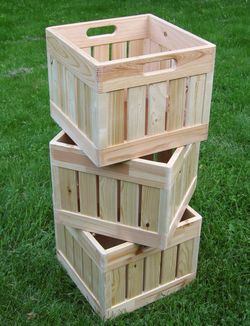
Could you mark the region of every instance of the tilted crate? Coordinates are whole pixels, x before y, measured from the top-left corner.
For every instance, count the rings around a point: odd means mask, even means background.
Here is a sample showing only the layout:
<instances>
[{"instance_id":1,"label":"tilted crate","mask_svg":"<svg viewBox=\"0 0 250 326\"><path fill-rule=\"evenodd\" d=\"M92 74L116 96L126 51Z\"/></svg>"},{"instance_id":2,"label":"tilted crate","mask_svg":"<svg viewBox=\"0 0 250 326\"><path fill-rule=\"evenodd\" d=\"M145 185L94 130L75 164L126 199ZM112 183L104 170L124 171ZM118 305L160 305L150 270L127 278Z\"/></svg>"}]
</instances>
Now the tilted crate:
<instances>
[{"instance_id":1,"label":"tilted crate","mask_svg":"<svg viewBox=\"0 0 250 326\"><path fill-rule=\"evenodd\" d=\"M214 65L215 51L214 45L188 32L150 14L52 27L46 29L51 114L54 119L97 166L103 166L207 139ZM87 33L90 29L111 25L115 27L115 33L88 37Z\"/></svg>"},{"instance_id":2,"label":"tilted crate","mask_svg":"<svg viewBox=\"0 0 250 326\"><path fill-rule=\"evenodd\" d=\"M123 241L116 239L71 228L61 224L56 224L57 254L59 260L79 289L99 315L105 319L113 317L124 312L129 312L150 303L183 287L194 279L196 274L201 223L202 219L194 210L188 207L171 240L168 248L163 251Z\"/></svg>"},{"instance_id":3,"label":"tilted crate","mask_svg":"<svg viewBox=\"0 0 250 326\"><path fill-rule=\"evenodd\" d=\"M96 167L80 149L65 133L61 132L50 142L50 149L54 194L54 207L56 219L69 226L95 232L116 238L158 248L165 249L168 244L168 238L174 231L195 189L196 184L199 153L199 143L190 144L176 149L158 153L157 157L148 155L146 159L141 158L101 168ZM159 162L154 161L153 157L158 158Z\"/></svg>"}]
</instances>

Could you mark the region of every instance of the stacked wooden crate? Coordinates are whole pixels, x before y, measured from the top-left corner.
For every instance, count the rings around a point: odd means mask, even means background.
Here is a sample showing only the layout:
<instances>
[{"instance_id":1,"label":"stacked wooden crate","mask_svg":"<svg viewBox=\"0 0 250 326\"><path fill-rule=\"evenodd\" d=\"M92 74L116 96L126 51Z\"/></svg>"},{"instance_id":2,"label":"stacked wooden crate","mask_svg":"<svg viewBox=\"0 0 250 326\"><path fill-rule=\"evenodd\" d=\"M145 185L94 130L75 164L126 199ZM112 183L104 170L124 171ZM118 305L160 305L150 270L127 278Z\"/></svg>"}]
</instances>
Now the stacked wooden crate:
<instances>
[{"instance_id":1,"label":"stacked wooden crate","mask_svg":"<svg viewBox=\"0 0 250 326\"><path fill-rule=\"evenodd\" d=\"M196 186L200 141L207 139L215 53L214 45L152 15L151 14L52 27L46 30L47 41L51 115L63 130L51 141L50 147L56 238L58 258L74 281L96 311L104 318L109 318L125 311L131 311L182 287L195 277L199 244L201 217L188 205ZM88 37L89 31L104 27L113 28L113 33Z\"/></svg>"}]
</instances>

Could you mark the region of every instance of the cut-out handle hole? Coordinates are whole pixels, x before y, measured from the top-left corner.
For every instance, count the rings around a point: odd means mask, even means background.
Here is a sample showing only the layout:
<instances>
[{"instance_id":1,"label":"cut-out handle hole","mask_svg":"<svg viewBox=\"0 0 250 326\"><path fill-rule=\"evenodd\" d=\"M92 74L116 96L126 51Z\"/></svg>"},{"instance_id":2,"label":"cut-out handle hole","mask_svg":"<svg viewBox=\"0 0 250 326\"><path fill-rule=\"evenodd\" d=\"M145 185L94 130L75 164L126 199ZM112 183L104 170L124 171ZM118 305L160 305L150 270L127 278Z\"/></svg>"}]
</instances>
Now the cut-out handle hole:
<instances>
[{"instance_id":1,"label":"cut-out handle hole","mask_svg":"<svg viewBox=\"0 0 250 326\"><path fill-rule=\"evenodd\" d=\"M97 27L89 28L86 33L88 37L92 37L102 35L113 34L116 30L116 26L112 25L108 25L108 26Z\"/></svg>"}]
</instances>

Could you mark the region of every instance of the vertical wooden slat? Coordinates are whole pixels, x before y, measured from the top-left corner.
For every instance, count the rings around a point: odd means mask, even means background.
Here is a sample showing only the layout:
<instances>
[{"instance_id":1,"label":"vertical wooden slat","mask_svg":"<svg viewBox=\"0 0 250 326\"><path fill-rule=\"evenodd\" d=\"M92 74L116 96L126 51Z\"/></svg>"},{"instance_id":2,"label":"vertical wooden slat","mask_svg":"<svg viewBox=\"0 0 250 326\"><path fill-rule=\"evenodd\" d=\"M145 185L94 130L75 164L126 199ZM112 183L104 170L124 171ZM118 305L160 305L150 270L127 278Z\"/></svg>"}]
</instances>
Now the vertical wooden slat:
<instances>
[{"instance_id":1,"label":"vertical wooden slat","mask_svg":"<svg viewBox=\"0 0 250 326\"><path fill-rule=\"evenodd\" d=\"M83 278L85 283L90 290L92 290L92 262L90 258L84 250L82 250L82 260L83 268L82 266L83 274Z\"/></svg>"},{"instance_id":2,"label":"vertical wooden slat","mask_svg":"<svg viewBox=\"0 0 250 326\"><path fill-rule=\"evenodd\" d=\"M59 184L60 185L58 191L60 192L61 204L61 208L67 210L73 211L77 211L78 207L77 202L77 187L76 172L72 170L63 168L58 168Z\"/></svg>"},{"instance_id":3,"label":"vertical wooden slat","mask_svg":"<svg viewBox=\"0 0 250 326\"><path fill-rule=\"evenodd\" d=\"M186 110L185 124L186 126L190 126L196 124L200 124L202 121L203 106L204 98L205 79L205 75L203 74L204 75L195 76L191 76L188 81L187 103Z\"/></svg>"},{"instance_id":4,"label":"vertical wooden slat","mask_svg":"<svg viewBox=\"0 0 250 326\"><path fill-rule=\"evenodd\" d=\"M158 252L145 258L145 274L144 287L144 291L148 291L158 286L159 286L160 278L160 274L161 256L161 252Z\"/></svg>"},{"instance_id":5,"label":"vertical wooden slat","mask_svg":"<svg viewBox=\"0 0 250 326\"><path fill-rule=\"evenodd\" d=\"M168 131L181 128L183 126L184 120L185 99L186 95L186 78L180 78L182 79L173 80L169 81L169 103L167 113L167 129Z\"/></svg>"},{"instance_id":6,"label":"vertical wooden slat","mask_svg":"<svg viewBox=\"0 0 250 326\"><path fill-rule=\"evenodd\" d=\"M106 220L115 221L117 221L117 180L111 178L100 176L99 177L99 190L100 212L100 217Z\"/></svg>"},{"instance_id":7,"label":"vertical wooden slat","mask_svg":"<svg viewBox=\"0 0 250 326\"><path fill-rule=\"evenodd\" d=\"M139 259L141 260L128 264L127 277L127 298L132 298L142 293L143 289L143 273L144 263L144 259Z\"/></svg>"},{"instance_id":8,"label":"vertical wooden slat","mask_svg":"<svg viewBox=\"0 0 250 326\"><path fill-rule=\"evenodd\" d=\"M204 99L203 110L202 119L202 123L209 123L210 111L212 95L213 81L213 76L214 72L211 72L207 74L206 75L205 87L204 92Z\"/></svg>"},{"instance_id":9,"label":"vertical wooden slat","mask_svg":"<svg viewBox=\"0 0 250 326\"><path fill-rule=\"evenodd\" d=\"M114 305L125 300L126 290L126 266L122 266L120 267L115 269L110 272L112 276L112 305Z\"/></svg>"},{"instance_id":10,"label":"vertical wooden slat","mask_svg":"<svg viewBox=\"0 0 250 326\"><path fill-rule=\"evenodd\" d=\"M105 286L103 284L101 285L100 282L100 271L97 265L92 261L92 289L93 293L97 299L98 300L99 300L100 294L100 286L101 286Z\"/></svg>"},{"instance_id":11,"label":"vertical wooden slat","mask_svg":"<svg viewBox=\"0 0 250 326\"><path fill-rule=\"evenodd\" d=\"M73 239L74 255L74 266L76 271L81 278L83 277L83 272L82 267L83 269L82 258L82 249L78 243L75 239Z\"/></svg>"},{"instance_id":12,"label":"vertical wooden slat","mask_svg":"<svg viewBox=\"0 0 250 326\"><path fill-rule=\"evenodd\" d=\"M162 262L161 279L161 283L164 284L169 282L175 279L176 270L177 256L177 246L173 246L175 247L172 247L163 251L162 254Z\"/></svg>"},{"instance_id":13,"label":"vertical wooden slat","mask_svg":"<svg viewBox=\"0 0 250 326\"><path fill-rule=\"evenodd\" d=\"M56 246L57 250L60 250L65 256L66 254L66 250L65 233L65 226L62 224L55 223L55 228Z\"/></svg>"},{"instance_id":14,"label":"vertical wooden slat","mask_svg":"<svg viewBox=\"0 0 250 326\"><path fill-rule=\"evenodd\" d=\"M112 46L112 60L126 58L127 56L127 42L121 42L119 43L113 43Z\"/></svg>"},{"instance_id":15,"label":"vertical wooden slat","mask_svg":"<svg viewBox=\"0 0 250 326\"><path fill-rule=\"evenodd\" d=\"M128 91L127 115L127 139L130 140L142 137L145 135L145 122L146 100L146 86L141 86L139 87L129 88Z\"/></svg>"},{"instance_id":16,"label":"vertical wooden slat","mask_svg":"<svg viewBox=\"0 0 250 326\"><path fill-rule=\"evenodd\" d=\"M74 240L72 236L69 231L65 227L65 235L66 251L66 256L72 266L74 267Z\"/></svg>"},{"instance_id":17,"label":"vertical wooden slat","mask_svg":"<svg viewBox=\"0 0 250 326\"><path fill-rule=\"evenodd\" d=\"M114 91L109 93L109 144L111 145L120 143L124 141L124 134L125 136L124 127L124 90L117 90L119 91Z\"/></svg>"},{"instance_id":18,"label":"vertical wooden slat","mask_svg":"<svg viewBox=\"0 0 250 326\"><path fill-rule=\"evenodd\" d=\"M86 102L85 89L85 85L82 81L78 79L77 84L77 105L78 109L77 111L78 113L77 122L79 129L85 133L86 133L86 105L85 100Z\"/></svg>"},{"instance_id":19,"label":"vertical wooden slat","mask_svg":"<svg viewBox=\"0 0 250 326\"><path fill-rule=\"evenodd\" d=\"M148 186L142 186L142 190L141 211L141 228L153 231L158 231L158 219L159 213L160 193L160 189Z\"/></svg>"},{"instance_id":20,"label":"vertical wooden slat","mask_svg":"<svg viewBox=\"0 0 250 326\"><path fill-rule=\"evenodd\" d=\"M85 90L85 124L84 129L87 136L92 140L92 134L93 130L92 125L92 114L94 110L95 106L95 97L94 90L87 85L86 84L84 88ZM95 129L94 131L96 132Z\"/></svg>"},{"instance_id":21,"label":"vertical wooden slat","mask_svg":"<svg viewBox=\"0 0 250 326\"><path fill-rule=\"evenodd\" d=\"M50 61L51 67L51 86L52 100L57 106L58 104L58 94L59 96L58 87L58 63L55 59L51 57L51 63Z\"/></svg>"},{"instance_id":22,"label":"vertical wooden slat","mask_svg":"<svg viewBox=\"0 0 250 326\"><path fill-rule=\"evenodd\" d=\"M194 239L192 239L182 243L179 245L178 256L177 276L177 277L181 277L192 272L193 255L193 251Z\"/></svg>"},{"instance_id":23,"label":"vertical wooden slat","mask_svg":"<svg viewBox=\"0 0 250 326\"><path fill-rule=\"evenodd\" d=\"M120 184L120 222L125 224L134 226L138 226L138 218L139 190L139 185L137 184L125 181L121 181Z\"/></svg>"},{"instance_id":24,"label":"vertical wooden slat","mask_svg":"<svg viewBox=\"0 0 250 326\"><path fill-rule=\"evenodd\" d=\"M69 71L67 69L66 73L66 77L67 93L67 100L68 100L67 104L68 110L68 114L72 122L76 124L77 126L77 80L75 76Z\"/></svg>"},{"instance_id":25,"label":"vertical wooden slat","mask_svg":"<svg viewBox=\"0 0 250 326\"><path fill-rule=\"evenodd\" d=\"M108 61L109 59L109 44L106 44L104 45L95 46L94 49L94 58L98 60L99 61Z\"/></svg>"},{"instance_id":26,"label":"vertical wooden slat","mask_svg":"<svg viewBox=\"0 0 250 326\"><path fill-rule=\"evenodd\" d=\"M145 54L144 53L144 44L143 46L144 41L142 39L140 40L131 40L129 43L129 57L137 56Z\"/></svg>"},{"instance_id":27,"label":"vertical wooden slat","mask_svg":"<svg viewBox=\"0 0 250 326\"><path fill-rule=\"evenodd\" d=\"M61 110L67 114L67 110L66 93L66 86L65 71L65 67L59 62L57 63L58 77L58 105Z\"/></svg>"},{"instance_id":28,"label":"vertical wooden slat","mask_svg":"<svg viewBox=\"0 0 250 326\"><path fill-rule=\"evenodd\" d=\"M167 86L166 82L162 82L164 83L158 83L150 85L149 84L148 91L148 122L147 131L148 135L150 135L160 133L164 131L165 129L165 122L166 104L167 90Z\"/></svg>"},{"instance_id":29,"label":"vertical wooden slat","mask_svg":"<svg viewBox=\"0 0 250 326\"><path fill-rule=\"evenodd\" d=\"M80 212L86 215L95 216L97 216L97 192L96 179L96 175L82 172L79 172L79 187L80 207Z\"/></svg>"}]
</instances>

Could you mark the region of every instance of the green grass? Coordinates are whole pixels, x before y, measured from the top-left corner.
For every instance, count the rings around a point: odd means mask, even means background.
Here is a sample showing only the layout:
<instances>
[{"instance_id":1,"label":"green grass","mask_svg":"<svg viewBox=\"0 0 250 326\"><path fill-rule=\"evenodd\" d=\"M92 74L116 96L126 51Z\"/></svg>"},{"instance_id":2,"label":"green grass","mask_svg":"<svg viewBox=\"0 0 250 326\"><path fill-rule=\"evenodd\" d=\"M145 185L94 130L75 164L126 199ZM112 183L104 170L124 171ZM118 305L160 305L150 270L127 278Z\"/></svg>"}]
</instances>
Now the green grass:
<instances>
[{"instance_id":1,"label":"green grass","mask_svg":"<svg viewBox=\"0 0 250 326\"><path fill-rule=\"evenodd\" d=\"M127 1L108 0L104 1L28 1L2 1L0 15L0 96L1 100L0 121L1 125L0 170L0 325L102 325L100 320L57 262L55 256L48 146L49 141L59 129L49 116L49 108L44 27L52 25L151 12L211 41L217 45L216 67L209 139L201 145L198 186L191 205L204 216L199 262L198 277L189 287L130 314L123 315L105 324L113 325L250 325L249 312L247 308L248 293L247 284L247 239L249 204L249 140L250 136L249 99L250 46L249 1L151 1L147 0Z\"/></svg>"}]
</instances>

